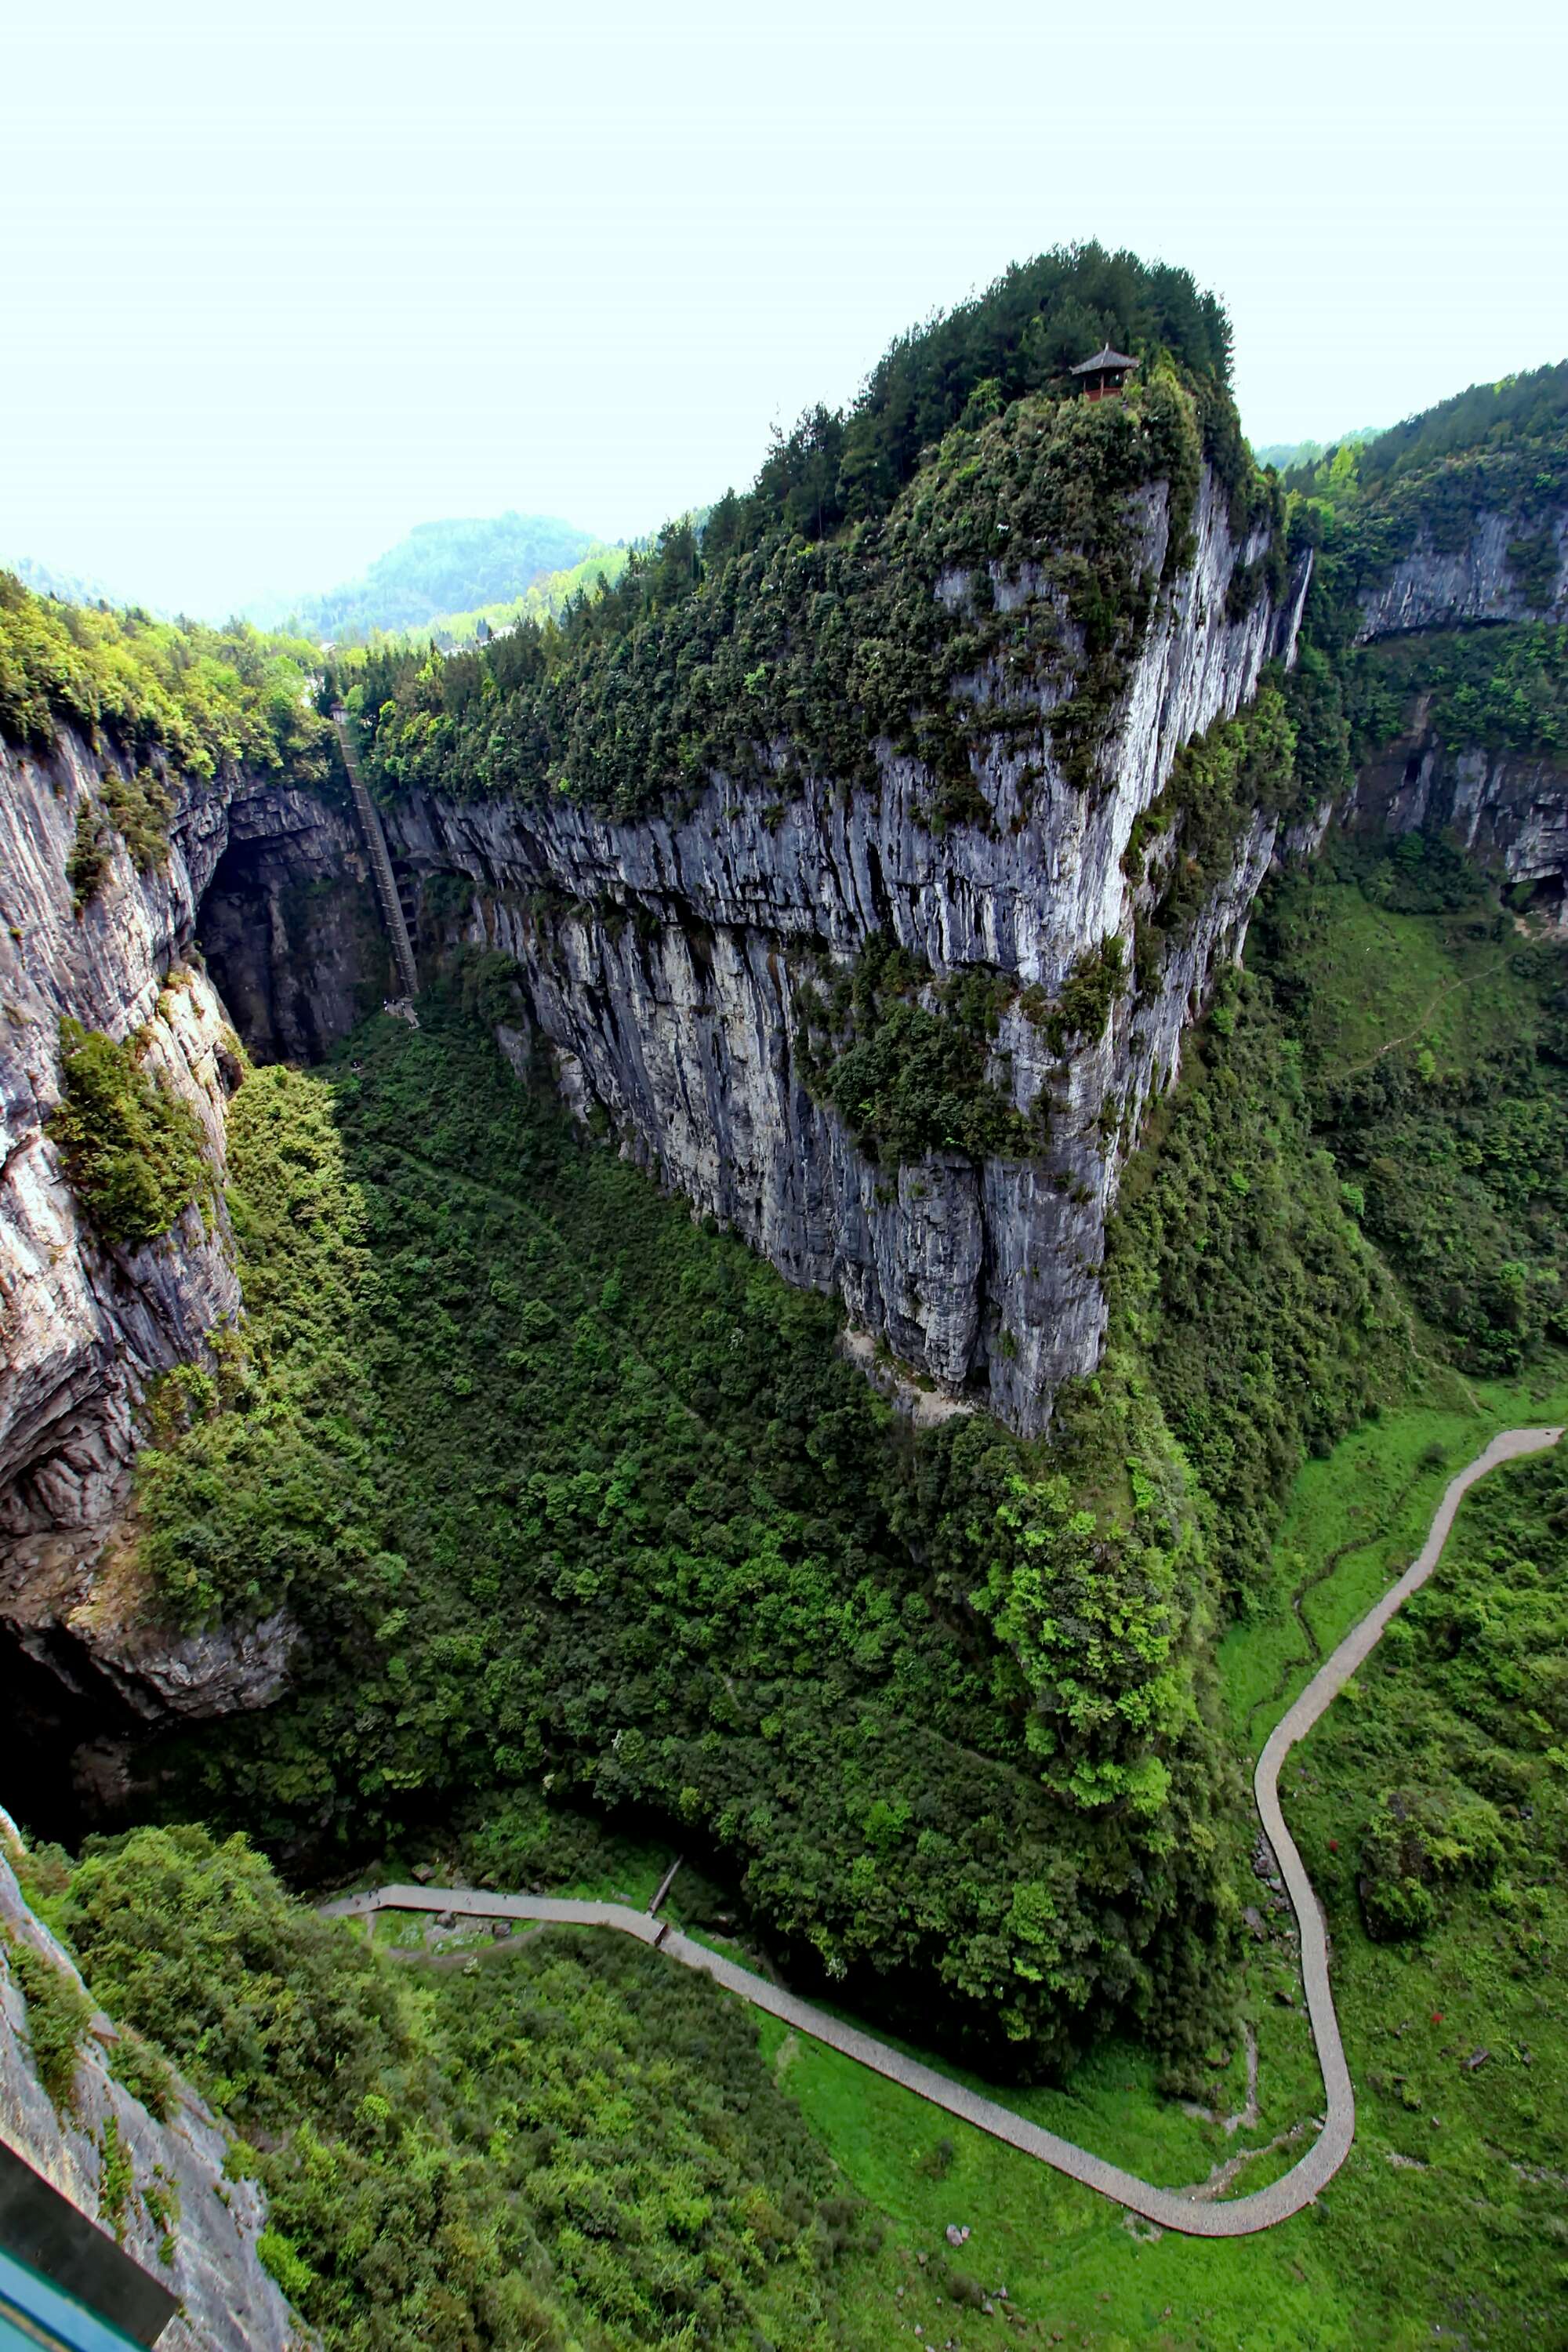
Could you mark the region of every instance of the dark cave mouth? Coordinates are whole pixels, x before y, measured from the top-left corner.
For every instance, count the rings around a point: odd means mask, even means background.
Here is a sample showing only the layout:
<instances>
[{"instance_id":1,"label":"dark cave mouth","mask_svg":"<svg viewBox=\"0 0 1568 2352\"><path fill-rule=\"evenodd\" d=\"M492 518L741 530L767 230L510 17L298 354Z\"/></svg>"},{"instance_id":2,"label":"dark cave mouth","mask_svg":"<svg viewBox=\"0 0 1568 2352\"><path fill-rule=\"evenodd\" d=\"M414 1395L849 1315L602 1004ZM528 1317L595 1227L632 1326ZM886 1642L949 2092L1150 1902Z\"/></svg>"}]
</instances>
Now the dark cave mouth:
<instances>
[{"instance_id":1,"label":"dark cave mouth","mask_svg":"<svg viewBox=\"0 0 1568 2352\"><path fill-rule=\"evenodd\" d=\"M353 874L298 867L272 839L237 839L225 848L197 909L195 941L236 1031L254 1062L316 1065L327 1058L334 1045L382 1002L391 983L386 944L368 887Z\"/></svg>"}]
</instances>

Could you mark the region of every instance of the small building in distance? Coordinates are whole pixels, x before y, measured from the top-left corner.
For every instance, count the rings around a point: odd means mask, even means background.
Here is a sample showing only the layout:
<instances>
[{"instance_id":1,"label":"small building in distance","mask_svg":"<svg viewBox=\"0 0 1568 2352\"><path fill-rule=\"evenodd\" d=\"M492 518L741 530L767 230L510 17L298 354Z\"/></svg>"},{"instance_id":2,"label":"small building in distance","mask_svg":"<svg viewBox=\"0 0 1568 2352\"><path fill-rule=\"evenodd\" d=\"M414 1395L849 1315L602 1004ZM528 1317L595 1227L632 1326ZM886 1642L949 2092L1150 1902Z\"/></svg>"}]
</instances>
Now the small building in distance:
<instances>
[{"instance_id":1,"label":"small building in distance","mask_svg":"<svg viewBox=\"0 0 1568 2352\"><path fill-rule=\"evenodd\" d=\"M1134 357L1116 352L1107 345L1090 357L1072 367L1069 373L1082 381L1084 396L1090 401L1119 395L1124 388L1127 378L1140 364Z\"/></svg>"}]
</instances>

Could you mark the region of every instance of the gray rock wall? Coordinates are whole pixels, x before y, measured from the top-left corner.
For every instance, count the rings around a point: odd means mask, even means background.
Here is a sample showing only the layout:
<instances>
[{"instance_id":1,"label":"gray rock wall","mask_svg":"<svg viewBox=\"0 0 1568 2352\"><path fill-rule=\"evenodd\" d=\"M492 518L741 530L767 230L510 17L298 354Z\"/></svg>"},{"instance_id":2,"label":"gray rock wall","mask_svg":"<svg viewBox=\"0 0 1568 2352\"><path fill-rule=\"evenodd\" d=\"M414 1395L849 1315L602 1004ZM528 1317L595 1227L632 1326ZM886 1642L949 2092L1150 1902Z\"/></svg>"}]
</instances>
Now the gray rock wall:
<instances>
[{"instance_id":1,"label":"gray rock wall","mask_svg":"<svg viewBox=\"0 0 1568 2352\"><path fill-rule=\"evenodd\" d=\"M1554 525L1557 556L1555 583L1544 607L1528 604L1508 551L1521 531L1519 520L1504 512L1483 513L1458 549L1438 548L1428 536L1361 598L1363 619L1356 640L1363 643L1391 635L1497 622L1568 619L1568 513L1558 517Z\"/></svg>"},{"instance_id":2,"label":"gray rock wall","mask_svg":"<svg viewBox=\"0 0 1568 2352\"><path fill-rule=\"evenodd\" d=\"M314 799L239 773L211 782L181 778L170 855L160 871L140 874L116 835L100 885L77 910L67 872L80 807L96 797L105 770L130 766L68 734L47 758L0 745L0 1615L26 1650L89 1699L105 1685L137 1714L205 1714L263 1702L279 1689L289 1652L285 1627L189 1641L163 1625L113 1535L127 1501L138 1410L149 1379L180 1362L204 1360L208 1332L236 1317L241 1305L220 1190L208 1223L193 1205L167 1238L134 1251L103 1245L83 1219L45 1129L59 1097L61 1016L122 1040L140 1032L145 1062L199 1117L216 1178L222 1179L226 1100L241 1072L234 1030L196 947L198 908L236 845L268 842L276 883L329 881L339 913L356 887L353 826ZM317 988L310 941L279 992L314 992L317 1035L348 1026L355 1015L351 989Z\"/></svg>"},{"instance_id":3,"label":"gray rock wall","mask_svg":"<svg viewBox=\"0 0 1568 2352\"><path fill-rule=\"evenodd\" d=\"M1362 772L1345 814L1346 823L1399 835L1417 830L1450 833L1468 851L1514 882L1535 882L1568 913L1568 761L1438 741L1422 706L1409 737ZM1544 605L1528 603L1510 551L1524 528L1516 516L1497 510L1481 514L1459 548L1439 548L1427 537L1378 584L1363 593L1358 644L1402 634L1447 631L1500 624L1568 619L1568 510L1548 523L1557 552L1554 577Z\"/></svg>"},{"instance_id":4,"label":"gray rock wall","mask_svg":"<svg viewBox=\"0 0 1568 2352\"><path fill-rule=\"evenodd\" d=\"M230 803L226 848L201 893L197 938L211 976L253 1059L312 1063L381 1003L391 988L391 971L358 830L351 815L297 791L275 786L246 792Z\"/></svg>"},{"instance_id":5,"label":"gray rock wall","mask_svg":"<svg viewBox=\"0 0 1568 2352\"><path fill-rule=\"evenodd\" d=\"M1239 954L1249 907L1273 851L1272 828L1255 825L1190 939L1171 952L1156 993L1118 1004L1104 1039L1059 1065L1017 1005L1004 1018L994 1069L1021 1111L1049 1100L1049 1142L1038 1160L986 1163L942 1153L898 1169L872 1164L805 1087L795 997L816 950L847 963L878 929L928 958L938 979L978 965L1055 995L1079 957L1117 937L1131 961L1133 916L1159 895L1163 863L1136 889L1121 867L1135 818L1162 791L1180 747L1252 697L1266 656L1290 653L1306 581L1299 576L1283 612L1258 602L1238 619L1226 612L1232 573L1260 551L1231 541L1217 486L1205 473L1194 524L1194 555L1159 604L1103 759L1104 787L1089 796L1064 782L1051 751L1044 707L1037 736L994 741L977 775L992 823L933 833L921 814L930 787L910 762L883 751L879 791L851 793L825 777L773 812L716 779L693 807L617 823L577 803L404 802L387 814L393 846L416 872L462 871L477 885L468 937L516 959L531 1019L552 1052L563 1094L584 1117L602 1106L626 1153L762 1250L790 1280L841 1294L852 1318L946 1391L966 1390L1024 1431L1044 1427L1057 1386L1097 1363L1106 1316L1100 1277L1107 1217L1144 1100L1174 1076L1182 1034L1221 960ZM1159 488L1138 502L1143 561L1157 572L1165 552L1166 498ZM938 584L951 602L967 592L956 577Z\"/></svg>"},{"instance_id":6,"label":"gray rock wall","mask_svg":"<svg viewBox=\"0 0 1568 2352\"><path fill-rule=\"evenodd\" d=\"M1397 835L1417 831L1448 834L1469 852L1513 883L1532 883L1568 917L1568 762L1475 746L1450 748L1423 733L1361 772L1346 821Z\"/></svg>"}]
</instances>

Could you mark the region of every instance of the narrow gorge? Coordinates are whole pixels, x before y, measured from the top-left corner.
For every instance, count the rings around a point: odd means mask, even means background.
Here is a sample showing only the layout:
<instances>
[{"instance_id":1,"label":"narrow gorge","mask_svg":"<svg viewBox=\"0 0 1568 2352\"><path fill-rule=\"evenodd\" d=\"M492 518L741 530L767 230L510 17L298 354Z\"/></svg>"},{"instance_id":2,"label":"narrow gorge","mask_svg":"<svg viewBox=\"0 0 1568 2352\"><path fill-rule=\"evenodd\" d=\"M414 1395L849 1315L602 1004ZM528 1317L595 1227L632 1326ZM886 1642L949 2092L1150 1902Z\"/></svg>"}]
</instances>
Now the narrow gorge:
<instances>
[{"instance_id":1,"label":"narrow gorge","mask_svg":"<svg viewBox=\"0 0 1568 2352\"><path fill-rule=\"evenodd\" d=\"M1254 898L1271 865L1309 855L1331 822L1398 834L1448 829L1510 881L1561 891L1568 861L1568 794L1560 763L1439 737L1420 695L1390 753L1320 784L1279 741L1292 673L1314 551L1176 436L1181 485L1114 486L1158 458L1168 420L1089 419L1117 466L1077 548L1011 534L1041 484L1085 452L1026 404L928 453L899 507L920 600L910 638L973 666L951 678L964 782L883 734L847 775L816 771L809 730L793 741L758 698L763 790L699 768L655 805L619 814L592 785L521 797L416 782L384 800L384 818L427 972L482 956L491 1020L520 1076L552 1082L581 1126L802 1284L842 1299L853 1349L919 1420L984 1408L1027 1436L1047 1429L1060 1385L1093 1373L1105 1341L1105 1236L1124 1164L1180 1067L1183 1036L1243 947ZM116 833L110 810L135 785L140 759L68 715L1 751L6 1359L0 1414L5 1553L0 1607L30 1660L150 1719L265 1705L283 1685L292 1632L282 1619L177 1638L158 1633L118 1528L148 1381L204 1354L241 1309L222 1193L225 1110L241 1060L315 1062L381 1002L393 981L356 819L323 729L304 773L229 755L190 773L169 746L152 754L168 809L166 854L146 859ZM49 1138L64 1019L120 1040L199 1118L213 1185L161 1241L106 1248L83 1223ZM1403 522L1411 551L1344 594L1354 645L1406 653L1461 625L1550 621L1568 608L1563 510L1547 510L1522 583L1513 483L1485 468L1461 541ZM771 559L790 638L821 555L796 537ZM1079 612L1086 562L1121 583L1125 608L1094 646ZM1006 550L965 566L940 524L977 473L985 490L956 532ZM106 845L90 891L71 877L84 826ZM920 1101L888 1131L886 1097L912 1077ZM891 1034L890 1067L845 1068ZM1072 726L1074 696L1097 698L1092 727Z\"/></svg>"}]
</instances>

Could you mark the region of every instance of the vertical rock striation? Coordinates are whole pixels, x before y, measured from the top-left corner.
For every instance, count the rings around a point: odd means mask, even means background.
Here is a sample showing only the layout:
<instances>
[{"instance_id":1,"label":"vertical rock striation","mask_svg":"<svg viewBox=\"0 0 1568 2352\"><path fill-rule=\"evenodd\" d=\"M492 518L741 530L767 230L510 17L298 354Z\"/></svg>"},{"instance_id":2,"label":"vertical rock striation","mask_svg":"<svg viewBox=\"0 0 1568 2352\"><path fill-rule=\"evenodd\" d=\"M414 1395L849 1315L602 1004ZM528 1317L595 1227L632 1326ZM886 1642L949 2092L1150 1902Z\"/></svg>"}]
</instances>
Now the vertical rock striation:
<instances>
[{"instance_id":1,"label":"vertical rock striation","mask_svg":"<svg viewBox=\"0 0 1568 2352\"><path fill-rule=\"evenodd\" d=\"M926 778L884 747L874 792L816 777L794 801L763 806L715 778L693 805L620 822L565 798L541 804L411 797L387 813L393 846L417 872L460 871L476 884L466 935L515 961L529 1015L578 1115L606 1112L626 1153L764 1253L790 1280L841 1294L851 1316L927 1380L976 1396L1024 1431L1044 1427L1056 1388L1097 1362L1106 1318L1100 1276L1107 1217L1144 1101L1174 1074L1182 1034L1222 960L1238 955L1250 905L1274 848L1274 824L1259 821L1237 844L1232 867L1185 940L1167 952L1155 988L1116 1005L1103 1038L1063 1060L1014 1000L996 1037L993 1073L1021 1112L1048 1101L1048 1141L1036 1158L976 1163L953 1152L894 1168L871 1162L808 1088L801 1064L798 989L823 953L843 966L879 931L928 961L936 981L976 967L1055 998L1077 962L1114 938L1131 956L1133 918L1152 906L1179 845L1168 837L1138 884L1122 870L1135 820L1162 792L1180 748L1254 695L1265 657L1290 656L1306 580L1299 574L1281 610L1257 595L1237 614L1231 584L1267 544L1232 541L1221 490L1205 471L1188 558L1159 600L1102 755L1103 788L1087 794L1067 782L1051 751L1046 697L1036 735L994 737L976 772L990 822L932 829ZM1169 531L1167 492L1158 484L1134 501L1142 565L1158 577ZM961 600L969 583L945 576L937 593ZM994 593L1023 593L996 568Z\"/></svg>"},{"instance_id":2,"label":"vertical rock striation","mask_svg":"<svg viewBox=\"0 0 1568 2352\"><path fill-rule=\"evenodd\" d=\"M1346 821L1397 835L1416 832L1447 835L1480 861L1498 869L1513 884L1534 884L1563 908L1559 919L1568 921L1568 765L1561 761L1475 745L1450 747L1423 732L1361 772Z\"/></svg>"},{"instance_id":3,"label":"vertical rock striation","mask_svg":"<svg viewBox=\"0 0 1568 2352\"><path fill-rule=\"evenodd\" d=\"M206 1713L262 1702L279 1688L288 1643L277 1626L191 1641L159 1626L124 1558L106 1547L127 1501L137 1410L151 1378L178 1363L205 1360L208 1333L237 1317L241 1303L220 1185L206 1208L189 1206L166 1237L133 1250L106 1244L92 1231L63 1174L46 1124L59 1099L61 1018L138 1045L142 1060L198 1118L215 1177L222 1178L226 1098L242 1074L237 1036L195 945L202 900L237 847L267 842L279 889L328 881L340 911L353 880L352 828L321 802L237 773L210 782L169 777L175 797L167 858L141 872L118 833L100 827L107 862L79 907L68 874L80 812L98 808L105 773L129 776L132 765L66 733L47 758L0 745L0 1611L30 1653L88 1691L104 1675L137 1713ZM351 988L316 994L316 1033L323 1041L355 1017ZM279 1002L301 983L297 966L279 984ZM330 932L323 965L335 970Z\"/></svg>"},{"instance_id":4,"label":"vertical rock striation","mask_svg":"<svg viewBox=\"0 0 1568 2352\"><path fill-rule=\"evenodd\" d=\"M1549 520L1551 578L1542 595L1527 593L1517 551L1523 526L1518 515L1493 509L1475 514L1456 543L1441 542L1429 526L1416 534L1415 544L1363 592L1357 642L1367 643L1384 636L1457 626L1531 620L1561 621L1568 617L1568 513L1556 512Z\"/></svg>"}]
</instances>

